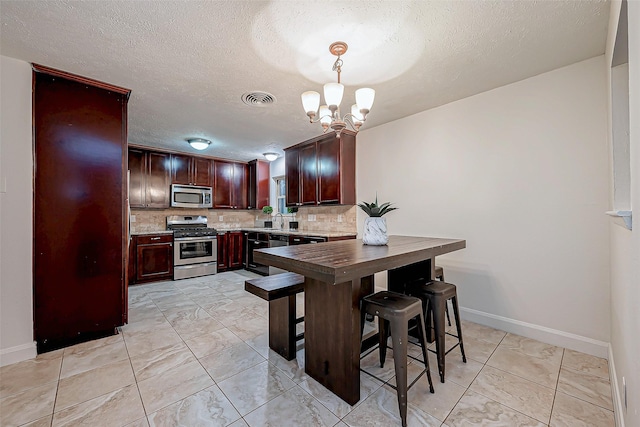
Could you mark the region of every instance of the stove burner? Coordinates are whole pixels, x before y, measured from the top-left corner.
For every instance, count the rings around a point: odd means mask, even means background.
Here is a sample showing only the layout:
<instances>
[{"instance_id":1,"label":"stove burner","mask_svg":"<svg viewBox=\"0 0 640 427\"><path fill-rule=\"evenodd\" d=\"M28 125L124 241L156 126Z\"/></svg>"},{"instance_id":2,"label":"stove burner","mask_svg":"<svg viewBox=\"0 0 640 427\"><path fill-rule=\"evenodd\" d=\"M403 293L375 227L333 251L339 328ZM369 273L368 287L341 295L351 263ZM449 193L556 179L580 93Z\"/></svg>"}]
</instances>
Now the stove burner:
<instances>
[{"instance_id":1,"label":"stove burner","mask_svg":"<svg viewBox=\"0 0 640 427\"><path fill-rule=\"evenodd\" d=\"M174 231L174 238L194 237L213 236L217 235L217 229L207 227L207 216L167 216L167 229Z\"/></svg>"},{"instance_id":2,"label":"stove burner","mask_svg":"<svg viewBox=\"0 0 640 427\"><path fill-rule=\"evenodd\" d=\"M189 237L214 236L217 235L217 230L213 228L198 227L200 228L174 228L174 238Z\"/></svg>"}]
</instances>

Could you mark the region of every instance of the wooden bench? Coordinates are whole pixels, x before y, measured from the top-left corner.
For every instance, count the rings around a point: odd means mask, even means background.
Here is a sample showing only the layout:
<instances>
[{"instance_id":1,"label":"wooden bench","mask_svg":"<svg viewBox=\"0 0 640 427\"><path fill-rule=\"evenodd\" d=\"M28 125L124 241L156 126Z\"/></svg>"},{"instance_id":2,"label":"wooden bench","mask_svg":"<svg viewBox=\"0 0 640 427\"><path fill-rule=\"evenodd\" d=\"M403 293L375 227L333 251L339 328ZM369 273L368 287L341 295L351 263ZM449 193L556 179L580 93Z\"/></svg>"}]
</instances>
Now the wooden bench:
<instances>
[{"instance_id":1,"label":"wooden bench","mask_svg":"<svg viewBox=\"0 0 640 427\"><path fill-rule=\"evenodd\" d=\"M296 335L296 325L304 321L304 317L296 318L296 294L304 291L304 275L289 272L245 281L245 290L269 302L269 347L288 360L296 358L296 341L304 337L303 333Z\"/></svg>"}]
</instances>

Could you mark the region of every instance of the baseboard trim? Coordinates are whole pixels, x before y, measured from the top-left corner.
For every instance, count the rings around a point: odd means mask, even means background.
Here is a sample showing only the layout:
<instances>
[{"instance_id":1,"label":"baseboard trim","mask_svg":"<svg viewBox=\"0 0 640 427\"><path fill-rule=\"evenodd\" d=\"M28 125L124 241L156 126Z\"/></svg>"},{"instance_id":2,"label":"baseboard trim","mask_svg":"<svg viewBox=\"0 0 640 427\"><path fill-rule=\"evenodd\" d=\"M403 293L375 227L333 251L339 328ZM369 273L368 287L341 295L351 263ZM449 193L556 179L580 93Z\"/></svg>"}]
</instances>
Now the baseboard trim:
<instances>
[{"instance_id":1,"label":"baseboard trim","mask_svg":"<svg viewBox=\"0 0 640 427\"><path fill-rule=\"evenodd\" d=\"M625 427L625 423L623 415L623 400L620 395L614 359L613 352L611 345L609 345L608 350L609 354L608 361L610 380L611 384L613 401L614 409L615 423L616 427Z\"/></svg>"},{"instance_id":2,"label":"baseboard trim","mask_svg":"<svg viewBox=\"0 0 640 427\"><path fill-rule=\"evenodd\" d=\"M460 312L461 318L470 321L501 330L544 342L553 345L563 347L595 356L603 358L609 358L609 344L605 342L574 334L508 318L464 307L460 307Z\"/></svg>"},{"instance_id":3,"label":"baseboard trim","mask_svg":"<svg viewBox=\"0 0 640 427\"><path fill-rule=\"evenodd\" d=\"M0 350L0 366L4 366L19 362L21 361L35 358L37 355L36 341L33 342Z\"/></svg>"}]
</instances>

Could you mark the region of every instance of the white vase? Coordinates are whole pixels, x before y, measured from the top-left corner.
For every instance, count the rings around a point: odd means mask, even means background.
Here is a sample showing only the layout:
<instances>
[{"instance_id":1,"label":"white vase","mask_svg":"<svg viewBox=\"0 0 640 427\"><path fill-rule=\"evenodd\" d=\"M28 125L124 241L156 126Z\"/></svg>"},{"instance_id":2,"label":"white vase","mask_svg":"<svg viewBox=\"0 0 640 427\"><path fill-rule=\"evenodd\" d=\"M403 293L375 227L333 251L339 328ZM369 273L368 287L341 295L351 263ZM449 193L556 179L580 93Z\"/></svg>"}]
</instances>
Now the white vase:
<instances>
[{"instance_id":1,"label":"white vase","mask_svg":"<svg viewBox=\"0 0 640 427\"><path fill-rule=\"evenodd\" d=\"M363 243L366 245L385 245L388 243L388 239L386 223L386 219L382 217L365 217L363 236Z\"/></svg>"}]
</instances>

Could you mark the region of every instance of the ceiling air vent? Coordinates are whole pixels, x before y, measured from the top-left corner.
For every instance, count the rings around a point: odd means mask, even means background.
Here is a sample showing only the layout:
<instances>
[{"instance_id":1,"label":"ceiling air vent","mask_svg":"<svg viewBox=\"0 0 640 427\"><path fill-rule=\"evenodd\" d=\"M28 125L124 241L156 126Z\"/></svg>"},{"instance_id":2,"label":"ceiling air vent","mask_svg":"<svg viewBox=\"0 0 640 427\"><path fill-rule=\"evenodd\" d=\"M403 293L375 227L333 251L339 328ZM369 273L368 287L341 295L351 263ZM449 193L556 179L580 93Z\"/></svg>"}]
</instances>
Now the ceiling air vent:
<instances>
[{"instance_id":1,"label":"ceiling air vent","mask_svg":"<svg viewBox=\"0 0 640 427\"><path fill-rule=\"evenodd\" d=\"M270 93L258 91L248 92L242 95L242 101L246 104L251 106L264 107L276 103L276 97Z\"/></svg>"}]
</instances>

